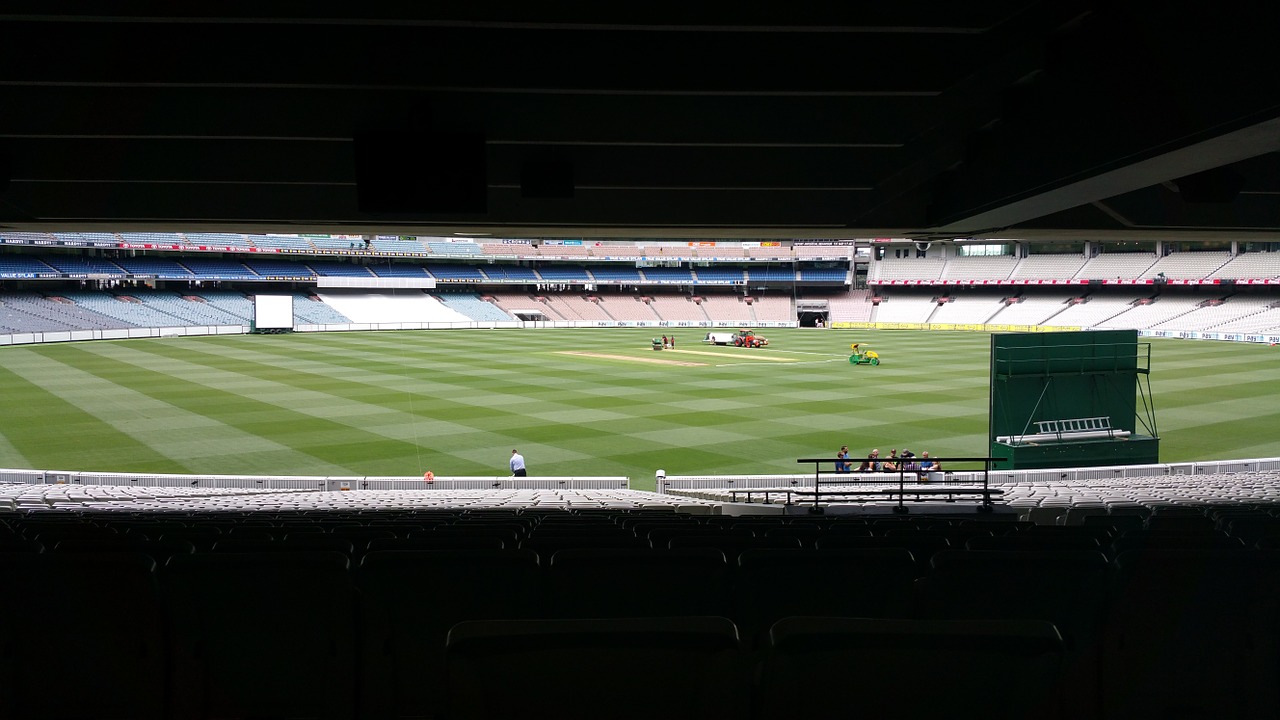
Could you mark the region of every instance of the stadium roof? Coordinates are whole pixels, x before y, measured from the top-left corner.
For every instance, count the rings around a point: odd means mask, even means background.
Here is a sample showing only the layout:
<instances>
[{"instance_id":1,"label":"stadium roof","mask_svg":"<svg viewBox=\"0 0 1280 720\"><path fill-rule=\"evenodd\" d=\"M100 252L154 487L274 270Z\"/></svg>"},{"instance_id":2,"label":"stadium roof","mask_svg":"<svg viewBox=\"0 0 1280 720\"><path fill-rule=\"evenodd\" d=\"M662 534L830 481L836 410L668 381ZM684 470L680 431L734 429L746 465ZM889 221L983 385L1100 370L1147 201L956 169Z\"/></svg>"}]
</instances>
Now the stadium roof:
<instances>
[{"instance_id":1,"label":"stadium roof","mask_svg":"<svg viewBox=\"0 0 1280 720\"><path fill-rule=\"evenodd\" d=\"M1246 3L1232 12L1179 13L1154 0L999 0L977 3L894 2L829 4L746 3L721 16L695 3L363 2L332 15L305 15L320 6L273 0L228 0L215 4L10 0L0 12L0 184L0 228L27 230L208 230L649 237L1274 237L1280 226L1280 89L1273 48L1280 12L1276 3Z\"/></svg>"}]
</instances>

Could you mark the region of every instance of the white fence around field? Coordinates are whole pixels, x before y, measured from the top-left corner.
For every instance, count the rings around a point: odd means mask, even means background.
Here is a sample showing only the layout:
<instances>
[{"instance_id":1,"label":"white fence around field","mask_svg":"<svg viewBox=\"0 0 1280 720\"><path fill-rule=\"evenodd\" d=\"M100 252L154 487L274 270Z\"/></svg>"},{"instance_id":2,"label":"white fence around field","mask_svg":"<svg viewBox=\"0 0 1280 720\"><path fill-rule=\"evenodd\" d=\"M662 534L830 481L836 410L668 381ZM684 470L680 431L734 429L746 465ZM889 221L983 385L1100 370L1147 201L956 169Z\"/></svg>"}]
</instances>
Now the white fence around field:
<instances>
[{"instance_id":1,"label":"white fence around field","mask_svg":"<svg viewBox=\"0 0 1280 720\"><path fill-rule=\"evenodd\" d=\"M46 484L91 486L186 487L225 489L339 491L378 490L434 490L547 489L551 490L630 489L630 479L623 476L553 476L516 478L509 476L477 477L437 477L429 482L422 477L390 476L272 476L120 473L48 470L0 469L0 483Z\"/></svg>"},{"instance_id":2,"label":"white fence around field","mask_svg":"<svg viewBox=\"0 0 1280 720\"><path fill-rule=\"evenodd\" d=\"M1162 464L1026 470L992 470L986 476L991 484L1075 482L1107 479L1197 475L1280 470L1280 457ZM815 479L814 473L802 474L750 475L671 475L657 481L657 492L668 493L689 490L720 489L754 490L775 489L812 490ZM850 481L881 481L886 485L897 485L898 473L863 473L841 474L822 472L819 477L823 482ZM942 472L941 486L982 483L985 474L981 471ZM907 473L907 482L914 484L914 473Z\"/></svg>"}]
</instances>

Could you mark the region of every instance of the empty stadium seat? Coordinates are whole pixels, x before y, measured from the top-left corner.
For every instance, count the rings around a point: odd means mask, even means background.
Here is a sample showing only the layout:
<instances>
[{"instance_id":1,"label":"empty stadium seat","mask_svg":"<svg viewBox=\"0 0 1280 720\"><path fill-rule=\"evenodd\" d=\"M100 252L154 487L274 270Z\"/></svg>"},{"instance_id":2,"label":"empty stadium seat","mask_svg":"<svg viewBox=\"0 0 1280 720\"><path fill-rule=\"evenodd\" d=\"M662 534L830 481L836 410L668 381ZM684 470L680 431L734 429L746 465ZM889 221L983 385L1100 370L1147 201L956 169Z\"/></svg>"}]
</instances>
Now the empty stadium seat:
<instances>
[{"instance_id":1,"label":"empty stadium seat","mask_svg":"<svg viewBox=\"0 0 1280 720\"><path fill-rule=\"evenodd\" d=\"M748 715L749 675L739 651L736 627L724 617L647 618L480 621L459 623L448 634L449 717L453 720L483 720L527 716L595 720L599 718L638 719L740 720Z\"/></svg>"},{"instance_id":2,"label":"empty stadium seat","mask_svg":"<svg viewBox=\"0 0 1280 720\"><path fill-rule=\"evenodd\" d=\"M755 700L757 717L783 720L848 716L895 719L959 717L992 719L1057 718L1063 716L1055 690L1062 662L1061 638L1051 623L1022 620L919 620L822 617L794 617L781 620L771 628Z\"/></svg>"}]
</instances>

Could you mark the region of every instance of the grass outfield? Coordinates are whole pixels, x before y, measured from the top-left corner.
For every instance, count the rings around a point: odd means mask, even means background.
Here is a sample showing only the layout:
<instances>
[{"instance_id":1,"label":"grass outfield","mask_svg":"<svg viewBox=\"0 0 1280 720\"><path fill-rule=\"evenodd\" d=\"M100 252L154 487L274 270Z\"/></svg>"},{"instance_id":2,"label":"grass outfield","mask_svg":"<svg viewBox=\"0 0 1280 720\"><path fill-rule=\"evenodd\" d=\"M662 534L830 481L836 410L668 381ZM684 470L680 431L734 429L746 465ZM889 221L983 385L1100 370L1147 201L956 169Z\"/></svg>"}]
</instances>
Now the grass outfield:
<instances>
[{"instance_id":1,"label":"grass outfield","mask_svg":"<svg viewBox=\"0 0 1280 720\"><path fill-rule=\"evenodd\" d=\"M651 488L658 467L670 474L794 473L798 457L831 456L845 443L859 456L871 448L908 448L940 455L977 455L986 453L989 337L985 334L899 331L769 330L770 349L706 348L697 329L679 331L677 352L650 350L652 328L348 333L205 337L0 347L0 467L111 471L249 474L400 475L504 475L512 447L526 455L531 475L627 475L641 488ZM1280 455L1280 347L1159 339L1153 343L1152 380L1164 462ZM857 340L880 352L884 365L854 367L847 362L848 344Z\"/></svg>"}]
</instances>

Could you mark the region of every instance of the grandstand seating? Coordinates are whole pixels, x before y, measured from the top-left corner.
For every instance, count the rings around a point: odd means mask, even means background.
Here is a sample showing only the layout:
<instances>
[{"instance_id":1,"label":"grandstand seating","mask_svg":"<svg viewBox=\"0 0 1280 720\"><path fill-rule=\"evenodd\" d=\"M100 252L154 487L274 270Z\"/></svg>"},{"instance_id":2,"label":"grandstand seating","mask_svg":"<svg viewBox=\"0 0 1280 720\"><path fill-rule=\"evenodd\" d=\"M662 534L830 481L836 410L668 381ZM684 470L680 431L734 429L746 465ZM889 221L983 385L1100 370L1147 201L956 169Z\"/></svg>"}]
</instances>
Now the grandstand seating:
<instances>
[{"instance_id":1,"label":"grandstand seating","mask_svg":"<svg viewBox=\"0 0 1280 720\"><path fill-rule=\"evenodd\" d=\"M323 276L356 277L373 278L374 274L369 267L357 264L324 260L309 260L307 264L309 268L317 274Z\"/></svg>"},{"instance_id":2,"label":"grandstand seating","mask_svg":"<svg viewBox=\"0 0 1280 720\"><path fill-rule=\"evenodd\" d=\"M560 258L570 258L587 257L593 254L593 251L583 245L563 244L551 244L543 243L532 254L539 257ZM604 257L609 253L596 252L594 254Z\"/></svg>"},{"instance_id":3,"label":"grandstand seating","mask_svg":"<svg viewBox=\"0 0 1280 720\"><path fill-rule=\"evenodd\" d=\"M947 264L945 260L933 257L919 258L912 257L902 258L891 258L887 256L882 259L872 263L872 267L870 280L881 281L904 280L936 280L942 277L943 271Z\"/></svg>"},{"instance_id":4,"label":"grandstand seating","mask_svg":"<svg viewBox=\"0 0 1280 720\"><path fill-rule=\"evenodd\" d=\"M453 281L482 282L485 278L477 266L458 264L446 264L434 263L427 266L427 270L431 276L446 282Z\"/></svg>"},{"instance_id":5,"label":"grandstand seating","mask_svg":"<svg viewBox=\"0 0 1280 720\"><path fill-rule=\"evenodd\" d=\"M1233 297L1221 306L1202 308L1188 317L1178 318L1177 330L1206 330L1218 332L1269 332L1280 326L1280 308L1268 298L1247 299ZM1174 323L1164 323L1155 329L1174 329Z\"/></svg>"},{"instance_id":6,"label":"grandstand seating","mask_svg":"<svg viewBox=\"0 0 1280 720\"><path fill-rule=\"evenodd\" d=\"M1087 259L1082 254L1032 254L1021 259L1010 274L1010 279L1057 279L1061 280L1075 278Z\"/></svg>"},{"instance_id":7,"label":"grandstand seating","mask_svg":"<svg viewBox=\"0 0 1280 720\"><path fill-rule=\"evenodd\" d=\"M874 322L884 322L926 323L937 306L933 293L896 292L877 305L873 314Z\"/></svg>"},{"instance_id":8,"label":"grandstand seating","mask_svg":"<svg viewBox=\"0 0 1280 720\"><path fill-rule=\"evenodd\" d=\"M36 293L2 293L0 297L0 329L12 333L64 331L121 327L121 322L76 306L47 299Z\"/></svg>"},{"instance_id":9,"label":"grandstand seating","mask_svg":"<svg viewBox=\"0 0 1280 720\"><path fill-rule=\"evenodd\" d=\"M59 255L50 255L43 258L44 262L53 267L60 272L70 275L103 275L124 277L127 273L123 268L108 260L99 258Z\"/></svg>"},{"instance_id":10,"label":"grandstand seating","mask_svg":"<svg viewBox=\"0 0 1280 720\"><path fill-rule=\"evenodd\" d=\"M792 322L796 320L796 315L791 297L778 295L757 295L752 298L751 310L758 322Z\"/></svg>"},{"instance_id":11,"label":"grandstand seating","mask_svg":"<svg viewBox=\"0 0 1280 720\"><path fill-rule=\"evenodd\" d=\"M585 267L581 266L557 265L542 264L538 266L537 272L544 282L555 283L575 283L590 282L591 279Z\"/></svg>"},{"instance_id":12,"label":"grandstand seating","mask_svg":"<svg viewBox=\"0 0 1280 720\"><path fill-rule=\"evenodd\" d=\"M175 260L167 258L138 257L117 259L116 264L123 268L128 274L135 276L153 276L159 279L187 280L194 279L194 273L189 269Z\"/></svg>"},{"instance_id":13,"label":"grandstand seating","mask_svg":"<svg viewBox=\"0 0 1280 720\"><path fill-rule=\"evenodd\" d=\"M295 323L323 325L334 324L348 324L353 321L339 311L315 296L302 293L293 293L293 307Z\"/></svg>"},{"instance_id":14,"label":"grandstand seating","mask_svg":"<svg viewBox=\"0 0 1280 720\"><path fill-rule=\"evenodd\" d=\"M427 250L423 243L415 239L407 239L399 237L375 236L371 243L372 247L376 252L392 254L425 255Z\"/></svg>"},{"instance_id":15,"label":"grandstand seating","mask_svg":"<svg viewBox=\"0 0 1280 720\"><path fill-rule=\"evenodd\" d=\"M30 256L5 254L0 256L0 278L11 277L35 277L46 276L53 277L58 275L59 271L38 259Z\"/></svg>"},{"instance_id":16,"label":"grandstand seating","mask_svg":"<svg viewBox=\"0 0 1280 720\"><path fill-rule=\"evenodd\" d=\"M693 284L694 280L691 271L684 268L652 267L642 269L642 275L649 282L654 282L668 284Z\"/></svg>"},{"instance_id":17,"label":"grandstand seating","mask_svg":"<svg viewBox=\"0 0 1280 720\"><path fill-rule=\"evenodd\" d=\"M548 295L548 305L556 309L559 314L567 319L587 321L607 321L612 319L600 305L585 296L569 293L560 293Z\"/></svg>"},{"instance_id":18,"label":"grandstand seating","mask_svg":"<svg viewBox=\"0 0 1280 720\"><path fill-rule=\"evenodd\" d=\"M1067 307L1066 302L1076 294L1057 291L1037 291L1033 293L1024 293L1018 297L1019 301L1007 305L996 314L990 318L989 323L1016 325L1051 325L1056 324L1053 320L1056 315Z\"/></svg>"},{"instance_id":19,"label":"grandstand seating","mask_svg":"<svg viewBox=\"0 0 1280 720\"><path fill-rule=\"evenodd\" d=\"M439 292L434 294L446 307L469 318L479 321L509 321L513 318L494 304L485 301L473 293L449 293Z\"/></svg>"},{"instance_id":20,"label":"grandstand seating","mask_svg":"<svg viewBox=\"0 0 1280 720\"><path fill-rule=\"evenodd\" d=\"M807 282L844 282L848 280L850 274L847 270L840 268L807 268L801 270L796 273L796 279Z\"/></svg>"},{"instance_id":21,"label":"grandstand seating","mask_svg":"<svg viewBox=\"0 0 1280 720\"><path fill-rule=\"evenodd\" d=\"M1163 273L1166 279L1200 279L1208 277L1227 264L1231 257L1229 251L1201 251L1197 252L1179 252L1170 254L1158 259L1138 277L1145 279L1152 279Z\"/></svg>"},{"instance_id":22,"label":"grandstand seating","mask_svg":"<svg viewBox=\"0 0 1280 720\"><path fill-rule=\"evenodd\" d=\"M428 277L426 269L420 265L405 263L388 263L384 264L371 264L366 266L375 275L379 277L400 277L407 278L424 279Z\"/></svg>"},{"instance_id":23,"label":"grandstand seating","mask_svg":"<svg viewBox=\"0 0 1280 720\"><path fill-rule=\"evenodd\" d=\"M1199 297L1175 297L1162 295L1152 299L1150 303L1133 305L1129 310L1096 324L1097 328L1126 328L1145 329L1161 323L1174 321L1174 319L1193 312L1204 299Z\"/></svg>"},{"instance_id":24,"label":"grandstand seating","mask_svg":"<svg viewBox=\"0 0 1280 720\"><path fill-rule=\"evenodd\" d=\"M985 323L1004 307L1004 293L987 293L962 293L949 296L951 301L939 304L928 321L932 323L977 324Z\"/></svg>"},{"instance_id":25,"label":"grandstand seating","mask_svg":"<svg viewBox=\"0 0 1280 720\"><path fill-rule=\"evenodd\" d=\"M1130 279L1142 277L1146 271L1157 259L1154 253L1138 252L1129 253L1101 253L1089 259L1075 276L1081 279L1094 280Z\"/></svg>"},{"instance_id":26,"label":"grandstand seating","mask_svg":"<svg viewBox=\"0 0 1280 720\"><path fill-rule=\"evenodd\" d=\"M853 245L832 245L828 246L816 245L799 245L794 247L794 256L798 259L825 257L823 258L836 257L852 258L854 250Z\"/></svg>"},{"instance_id":27,"label":"grandstand seating","mask_svg":"<svg viewBox=\"0 0 1280 720\"><path fill-rule=\"evenodd\" d=\"M193 272L197 279L212 280L224 279L229 280L258 280L262 277L240 262L210 258L194 257L187 257L182 259L182 264Z\"/></svg>"},{"instance_id":28,"label":"grandstand seating","mask_svg":"<svg viewBox=\"0 0 1280 720\"><path fill-rule=\"evenodd\" d=\"M264 278L303 279L312 279L316 278L316 273L303 263L283 260L273 260L258 258L250 258L245 261L244 265L258 275Z\"/></svg>"},{"instance_id":29,"label":"grandstand seating","mask_svg":"<svg viewBox=\"0 0 1280 720\"><path fill-rule=\"evenodd\" d=\"M1137 298L1132 295L1100 295L1096 294L1088 297L1088 301L1069 305L1059 313L1052 317L1050 324L1056 326L1075 326L1085 328L1093 327L1130 309Z\"/></svg>"},{"instance_id":30,"label":"grandstand seating","mask_svg":"<svg viewBox=\"0 0 1280 720\"><path fill-rule=\"evenodd\" d=\"M592 267L589 272L596 282L606 283L639 284L641 280L640 272L635 268L617 265L606 265L608 266Z\"/></svg>"},{"instance_id":31,"label":"grandstand seating","mask_svg":"<svg viewBox=\"0 0 1280 720\"><path fill-rule=\"evenodd\" d=\"M706 322L712 320L701 305L693 301L689 296L675 295L653 295L645 297L650 297L650 306L663 320L674 322Z\"/></svg>"},{"instance_id":32,"label":"grandstand seating","mask_svg":"<svg viewBox=\"0 0 1280 720\"><path fill-rule=\"evenodd\" d=\"M176 316L169 313L160 308L146 304L135 298L88 291L67 291L61 295L87 310L116 319L126 327L179 327L187 324Z\"/></svg>"},{"instance_id":33,"label":"grandstand seating","mask_svg":"<svg viewBox=\"0 0 1280 720\"><path fill-rule=\"evenodd\" d=\"M1212 278L1255 279L1271 279L1280 278L1280 253L1274 252L1246 252L1237 255L1218 269L1208 275Z\"/></svg>"},{"instance_id":34,"label":"grandstand seating","mask_svg":"<svg viewBox=\"0 0 1280 720\"><path fill-rule=\"evenodd\" d=\"M762 282L775 282L794 283L797 278L795 270L789 267L748 267L746 271L747 275L747 281L751 283Z\"/></svg>"},{"instance_id":35,"label":"grandstand seating","mask_svg":"<svg viewBox=\"0 0 1280 720\"><path fill-rule=\"evenodd\" d=\"M491 281L506 282L522 282L526 283L538 281L538 276L532 268L510 265L487 265L480 268L483 274Z\"/></svg>"},{"instance_id":36,"label":"grandstand seating","mask_svg":"<svg viewBox=\"0 0 1280 720\"><path fill-rule=\"evenodd\" d=\"M76 597L97 597L105 586L121 608L88 621L8 623L0 635L15 652L0 657L9 690L0 699L3 716L186 717L207 713L355 717L507 717L550 702L567 714L633 705L647 717L814 717L847 709L849 692L796 692L809 683L851 691L869 715L936 718L937 705L981 717L1181 717L1190 706L1220 717L1267 717L1280 701L1274 678L1280 663L1268 641L1280 635L1280 556L1269 547L1280 536L1274 471L1008 483L1009 490L1040 509L1083 510L1070 525L1036 525L1004 515L697 515L673 512L680 502L708 511L709 502L630 491L279 491L144 487L0 484L0 570L18 592L0 594L0 613L11 618ZM71 685L55 668L70 647L94 669ZM478 699L514 662L524 669L498 698ZM679 674L669 693L651 693L653 668ZM246 609L245 598L269 597L279 605Z\"/></svg>"},{"instance_id":37,"label":"grandstand seating","mask_svg":"<svg viewBox=\"0 0 1280 720\"><path fill-rule=\"evenodd\" d=\"M240 233L182 233L180 237L184 237L188 244L196 246L227 247L239 247L246 248L252 245L247 235Z\"/></svg>"},{"instance_id":38,"label":"grandstand seating","mask_svg":"<svg viewBox=\"0 0 1280 720\"><path fill-rule=\"evenodd\" d=\"M850 290L847 294L828 297L828 318L830 322L865 322L870 321L874 307L871 301L872 292L868 290Z\"/></svg>"},{"instance_id":39,"label":"grandstand seating","mask_svg":"<svg viewBox=\"0 0 1280 720\"><path fill-rule=\"evenodd\" d=\"M316 249L308 238L277 235L251 235L247 237L255 248L296 253L314 253Z\"/></svg>"},{"instance_id":40,"label":"grandstand seating","mask_svg":"<svg viewBox=\"0 0 1280 720\"><path fill-rule=\"evenodd\" d=\"M701 307L711 321L716 322L727 322L746 325L751 325L756 321L750 305L745 302L742 296L732 295L709 294L702 296Z\"/></svg>"},{"instance_id":41,"label":"grandstand seating","mask_svg":"<svg viewBox=\"0 0 1280 720\"><path fill-rule=\"evenodd\" d=\"M487 296L493 298L493 302L501 309L512 317L516 317L516 312L534 310L541 313L551 320L565 320L555 310L542 300L538 299L545 296L537 296L522 292L488 291Z\"/></svg>"},{"instance_id":42,"label":"grandstand seating","mask_svg":"<svg viewBox=\"0 0 1280 720\"><path fill-rule=\"evenodd\" d=\"M642 302L638 296L630 295L599 294L600 307L614 320L623 321L649 321L662 320L651 305Z\"/></svg>"},{"instance_id":43,"label":"grandstand seating","mask_svg":"<svg viewBox=\"0 0 1280 720\"><path fill-rule=\"evenodd\" d=\"M78 243L90 245L100 245L113 246L119 243L121 239L113 233L93 232L56 232L51 234L58 240L73 243Z\"/></svg>"},{"instance_id":44,"label":"grandstand seating","mask_svg":"<svg viewBox=\"0 0 1280 720\"><path fill-rule=\"evenodd\" d=\"M482 256L483 252L480 246L473 242L449 242L438 240L428 240L426 244L430 253L434 255L446 256L467 257Z\"/></svg>"},{"instance_id":45,"label":"grandstand seating","mask_svg":"<svg viewBox=\"0 0 1280 720\"><path fill-rule=\"evenodd\" d=\"M311 236L306 239L318 250L325 251L334 251L347 252L358 251L362 252L372 247L366 248L363 238L358 239L350 238L327 237Z\"/></svg>"},{"instance_id":46,"label":"grandstand seating","mask_svg":"<svg viewBox=\"0 0 1280 720\"><path fill-rule=\"evenodd\" d=\"M740 268L706 267L698 267L695 272L695 282L707 284L743 284L745 280L744 271ZM794 279L794 275L788 272L788 278Z\"/></svg>"},{"instance_id":47,"label":"grandstand seating","mask_svg":"<svg viewBox=\"0 0 1280 720\"><path fill-rule=\"evenodd\" d=\"M1009 278L1018 263L1018 259L1010 255L1002 256L964 256L954 257L946 261L939 279L948 280L960 279L967 280L1004 280ZM914 258L906 262L915 262L919 260Z\"/></svg>"}]
</instances>

